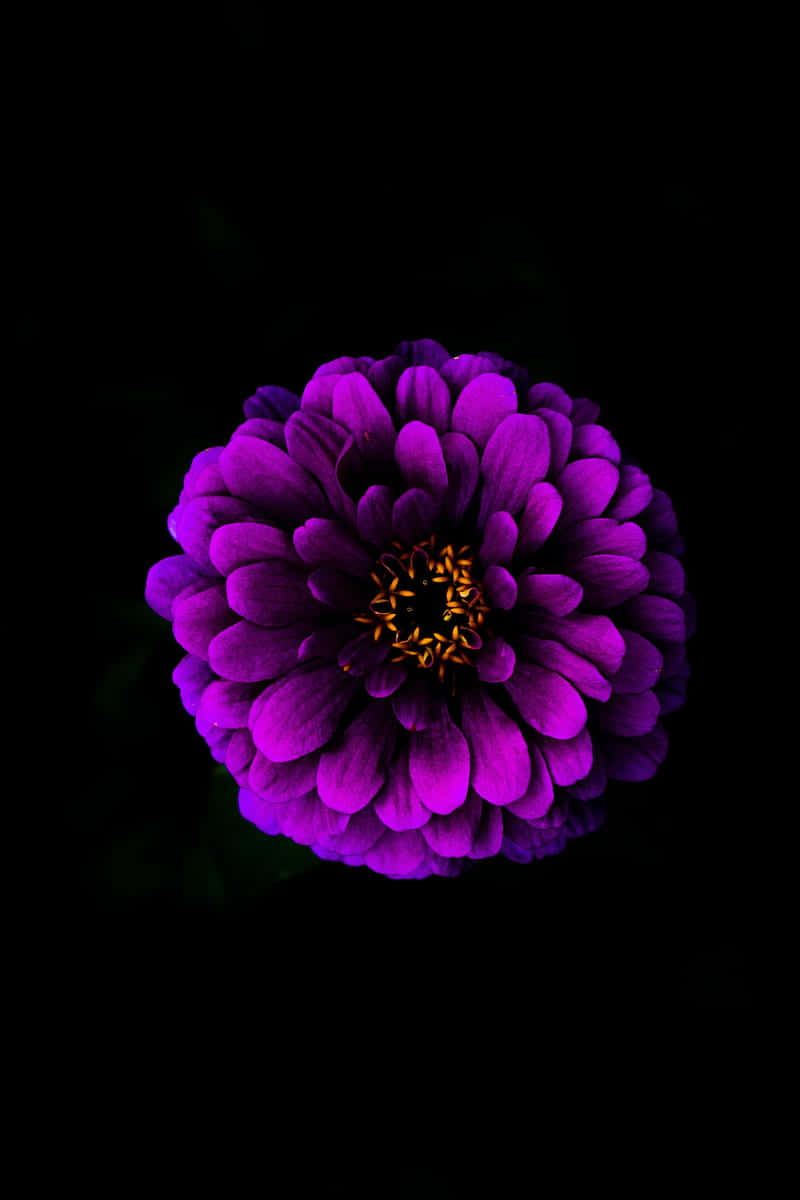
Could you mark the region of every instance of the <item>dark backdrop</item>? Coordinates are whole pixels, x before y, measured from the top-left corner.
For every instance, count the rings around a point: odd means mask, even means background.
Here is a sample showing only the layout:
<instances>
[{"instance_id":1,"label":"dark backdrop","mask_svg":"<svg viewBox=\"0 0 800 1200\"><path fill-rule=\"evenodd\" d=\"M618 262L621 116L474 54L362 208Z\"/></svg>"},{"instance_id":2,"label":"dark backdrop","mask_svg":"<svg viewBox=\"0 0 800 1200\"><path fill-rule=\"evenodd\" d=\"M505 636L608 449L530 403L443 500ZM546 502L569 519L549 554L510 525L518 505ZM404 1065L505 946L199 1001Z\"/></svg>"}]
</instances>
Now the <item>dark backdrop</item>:
<instances>
[{"instance_id":1,"label":"dark backdrop","mask_svg":"<svg viewBox=\"0 0 800 1200\"><path fill-rule=\"evenodd\" d=\"M241 974L263 973L272 992L302 978L305 996L369 995L379 1008L397 995L499 988L498 1008L555 989L599 999L623 997L641 1007L745 1004L748 894L740 860L746 785L733 731L740 727L729 646L736 639L737 615L725 598L725 575L734 544L730 509L718 500L720 463L735 437L744 400L730 391L719 363L732 353L728 324L736 289L730 180L718 162L701 153L668 153L646 168L592 160L549 172L523 150L511 162L502 154L418 156L396 131L385 151L323 132L309 149L284 138L248 155L227 151L218 127L213 132L215 155L186 161L172 136L133 146L134 119L122 131L135 156L112 155L92 171L74 230L81 285L70 320L91 339L81 370L92 493L109 501L93 511L94 561L92 768L68 802L68 884L61 901L70 932L100 972L113 972L135 988L184 977L223 991ZM522 867L498 859L458 879L398 882L316 859L306 848L261 835L237 816L235 783L211 760L169 677L182 652L142 599L147 568L174 549L165 522L193 453L227 440L254 388L270 382L299 391L318 363L343 354L387 355L399 340L428 336L457 353L492 349L602 406L602 419L675 502L698 612L688 703L666 720L672 748L655 780L609 786L607 824L554 857Z\"/></svg>"}]
</instances>

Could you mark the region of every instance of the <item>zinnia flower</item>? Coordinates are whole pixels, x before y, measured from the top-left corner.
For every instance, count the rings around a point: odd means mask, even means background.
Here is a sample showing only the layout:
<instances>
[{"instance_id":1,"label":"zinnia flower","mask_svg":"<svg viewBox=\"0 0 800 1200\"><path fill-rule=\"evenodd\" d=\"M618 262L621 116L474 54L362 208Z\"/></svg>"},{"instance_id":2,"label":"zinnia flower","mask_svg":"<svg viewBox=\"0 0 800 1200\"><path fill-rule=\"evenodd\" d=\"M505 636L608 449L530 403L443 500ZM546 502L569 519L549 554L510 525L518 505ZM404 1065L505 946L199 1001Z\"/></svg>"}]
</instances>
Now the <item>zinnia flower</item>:
<instances>
[{"instance_id":1,"label":"zinnia flower","mask_svg":"<svg viewBox=\"0 0 800 1200\"><path fill-rule=\"evenodd\" d=\"M263 830L309 846L317 855L399 878L457 874L466 864L499 854L521 862L561 849L568 838L598 826L607 779L643 780L652 776L667 753L662 715L682 704L688 672L685 645L691 614L673 506L598 421L598 406L547 382L531 385L526 371L492 353L452 355L428 339L403 343L386 359L343 357L320 366L299 397L278 386L262 387L243 404L246 418L227 443L196 455L167 526L183 552L159 561L147 575L146 600L169 621L185 654L172 675L202 737L238 783L240 812Z\"/></svg>"}]
</instances>

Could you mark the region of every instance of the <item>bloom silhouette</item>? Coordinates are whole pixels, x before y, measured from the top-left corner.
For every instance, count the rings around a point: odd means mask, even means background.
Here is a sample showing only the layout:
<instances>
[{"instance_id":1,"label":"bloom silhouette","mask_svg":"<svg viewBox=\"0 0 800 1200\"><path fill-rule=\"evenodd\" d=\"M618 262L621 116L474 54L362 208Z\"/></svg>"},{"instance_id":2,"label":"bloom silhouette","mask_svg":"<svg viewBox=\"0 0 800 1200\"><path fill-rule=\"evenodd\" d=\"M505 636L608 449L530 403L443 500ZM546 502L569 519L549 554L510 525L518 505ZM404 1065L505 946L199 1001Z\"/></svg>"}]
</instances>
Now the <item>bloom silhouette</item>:
<instances>
[{"instance_id":1,"label":"bloom silhouette","mask_svg":"<svg viewBox=\"0 0 800 1200\"><path fill-rule=\"evenodd\" d=\"M644 780L653 775L667 753L662 715L681 705L689 672L684 647L692 615L673 505L598 422L599 407L548 382L531 385L525 370L491 353L452 356L435 341L404 342L387 359L341 358L320 366L299 397L275 385L261 388L243 404L246 418L225 446L205 450L193 460L167 527L184 552L158 562L149 572L145 597L154 610L172 622L175 639L186 652L172 675L197 729L240 786L240 811L266 833L286 835L320 855L398 878L457 874L469 862L501 854L520 862L562 849L567 839L598 826L607 779Z\"/></svg>"}]
</instances>

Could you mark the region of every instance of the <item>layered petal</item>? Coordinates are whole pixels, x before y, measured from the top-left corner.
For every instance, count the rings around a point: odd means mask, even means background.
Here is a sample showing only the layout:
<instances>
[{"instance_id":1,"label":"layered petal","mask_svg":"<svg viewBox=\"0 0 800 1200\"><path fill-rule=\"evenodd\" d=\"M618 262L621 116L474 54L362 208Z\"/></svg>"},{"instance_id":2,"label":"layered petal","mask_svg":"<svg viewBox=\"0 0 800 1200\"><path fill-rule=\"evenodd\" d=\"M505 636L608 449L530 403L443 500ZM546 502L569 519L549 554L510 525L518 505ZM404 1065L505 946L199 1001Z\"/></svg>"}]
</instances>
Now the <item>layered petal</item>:
<instances>
[{"instance_id":1,"label":"layered petal","mask_svg":"<svg viewBox=\"0 0 800 1200\"><path fill-rule=\"evenodd\" d=\"M536 665L518 660L513 674L503 685L516 705L524 721L540 733L559 739L566 739L575 736L585 725L587 717L586 707L577 690L559 674Z\"/></svg>"},{"instance_id":2,"label":"layered petal","mask_svg":"<svg viewBox=\"0 0 800 1200\"><path fill-rule=\"evenodd\" d=\"M531 767L527 744L517 724L492 700L484 687L476 687L464 693L461 703L461 724L469 746L471 762L470 783L478 794L492 804L508 804L518 799L525 793L530 781Z\"/></svg>"},{"instance_id":3,"label":"layered petal","mask_svg":"<svg viewBox=\"0 0 800 1200\"><path fill-rule=\"evenodd\" d=\"M268 688L268 696L261 708L259 717L251 731L256 745L266 757L275 762L284 762L301 757L325 745L335 732L343 714L359 685L337 666L317 665L313 662L298 667Z\"/></svg>"}]
</instances>

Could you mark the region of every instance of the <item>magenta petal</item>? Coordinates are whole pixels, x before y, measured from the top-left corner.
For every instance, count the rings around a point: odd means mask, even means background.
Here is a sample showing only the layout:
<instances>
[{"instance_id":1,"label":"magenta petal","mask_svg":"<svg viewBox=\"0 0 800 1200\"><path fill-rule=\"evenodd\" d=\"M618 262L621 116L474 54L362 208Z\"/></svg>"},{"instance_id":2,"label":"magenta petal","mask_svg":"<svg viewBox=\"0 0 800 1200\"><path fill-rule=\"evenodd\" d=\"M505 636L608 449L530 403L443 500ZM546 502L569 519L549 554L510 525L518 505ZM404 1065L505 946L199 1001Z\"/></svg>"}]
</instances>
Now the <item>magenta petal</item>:
<instances>
[{"instance_id":1,"label":"magenta petal","mask_svg":"<svg viewBox=\"0 0 800 1200\"><path fill-rule=\"evenodd\" d=\"M268 627L282 626L303 618L312 618L321 612L320 606L308 589L304 571L278 560L251 564L237 568L227 577L226 586L228 602L233 612L253 623Z\"/></svg>"},{"instance_id":2,"label":"magenta petal","mask_svg":"<svg viewBox=\"0 0 800 1200\"><path fill-rule=\"evenodd\" d=\"M670 498L662 489L653 488L652 497L645 510L641 510L640 522L647 533L651 543L674 537L678 531L677 518Z\"/></svg>"},{"instance_id":3,"label":"magenta petal","mask_svg":"<svg viewBox=\"0 0 800 1200\"><path fill-rule=\"evenodd\" d=\"M395 399L396 386L406 367L404 362L398 355L390 355L371 364L367 372L367 379L391 412Z\"/></svg>"},{"instance_id":4,"label":"magenta petal","mask_svg":"<svg viewBox=\"0 0 800 1200\"><path fill-rule=\"evenodd\" d=\"M214 495L196 497L183 505L176 523L177 540L186 552L205 569L215 569L209 555L209 547L213 533L219 526L234 522L238 522L254 517L250 503L227 496Z\"/></svg>"},{"instance_id":5,"label":"magenta petal","mask_svg":"<svg viewBox=\"0 0 800 1200\"><path fill-rule=\"evenodd\" d=\"M427 365L406 368L399 377L396 387L396 409L398 420L403 424L414 421L421 421L432 427L439 433L445 433L450 429L451 397L447 385L434 368Z\"/></svg>"},{"instance_id":6,"label":"magenta petal","mask_svg":"<svg viewBox=\"0 0 800 1200\"><path fill-rule=\"evenodd\" d=\"M519 535L516 554L519 559L525 560L546 542L557 522L562 510L563 502L560 494L552 484L544 481L536 484L531 488L522 511L517 520Z\"/></svg>"},{"instance_id":7,"label":"magenta petal","mask_svg":"<svg viewBox=\"0 0 800 1200\"><path fill-rule=\"evenodd\" d=\"M438 373L447 383L452 394L456 396L475 378L488 372L495 372L495 364L487 357L482 355L464 354L453 357L439 367Z\"/></svg>"},{"instance_id":8,"label":"magenta petal","mask_svg":"<svg viewBox=\"0 0 800 1200\"><path fill-rule=\"evenodd\" d=\"M471 758L471 784L475 791L490 803L501 805L513 802L524 794L530 782L531 764L527 745L519 726L497 706L482 686L463 693L461 705L462 727L469 746Z\"/></svg>"},{"instance_id":9,"label":"magenta petal","mask_svg":"<svg viewBox=\"0 0 800 1200\"><path fill-rule=\"evenodd\" d=\"M334 510L341 516L347 516L348 506L343 499L336 472L337 464L348 441L349 434L338 424L324 415L311 411L302 411L292 415L286 426L285 432L288 452L292 460L307 471L318 481ZM311 514L306 511L299 516L295 524Z\"/></svg>"},{"instance_id":10,"label":"magenta petal","mask_svg":"<svg viewBox=\"0 0 800 1200\"><path fill-rule=\"evenodd\" d=\"M235 429L231 437L248 436L259 437L284 450L286 449L285 436L285 426L283 421L255 417L247 420Z\"/></svg>"},{"instance_id":11,"label":"magenta petal","mask_svg":"<svg viewBox=\"0 0 800 1200\"><path fill-rule=\"evenodd\" d=\"M381 465L391 461L396 434L392 419L386 407L365 376L358 372L341 377L334 388L332 412L333 419L355 436L355 444L366 462L375 465Z\"/></svg>"},{"instance_id":12,"label":"magenta petal","mask_svg":"<svg viewBox=\"0 0 800 1200\"><path fill-rule=\"evenodd\" d=\"M315 843L327 848L331 848L333 838L345 832L349 823L350 815L336 812L330 809L323 803L317 799L313 825Z\"/></svg>"},{"instance_id":13,"label":"magenta petal","mask_svg":"<svg viewBox=\"0 0 800 1200\"><path fill-rule=\"evenodd\" d=\"M548 382L541 382L529 387L526 398L526 411L533 411L542 406L562 413L566 416L570 416L573 406L572 400L562 388L555 384Z\"/></svg>"},{"instance_id":14,"label":"magenta petal","mask_svg":"<svg viewBox=\"0 0 800 1200\"><path fill-rule=\"evenodd\" d=\"M353 813L365 807L384 785L387 765L394 751L397 732L386 701L373 700L347 728L334 745L324 751L321 757L317 774L317 786L321 800L334 811Z\"/></svg>"},{"instance_id":15,"label":"magenta petal","mask_svg":"<svg viewBox=\"0 0 800 1200\"><path fill-rule=\"evenodd\" d=\"M315 788L320 754L319 750L290 762L275 763L266 758L261 751L256 750L249 770L249 787L257 794L273 803L284 803L294 798L307 794Z\"/></svg>"},{"instance_id":16,"label":"magenta petal","mask_svg":"<svg viewBox=\"0 0 800 1200\"><path fill-rule=\"evenodd\" d=\"M648 476L639 468L630 464L626 464L620 467L619 483L611 504L608 509L608 515L619 521L625 521L642 513L652 499L653 489Z\"/></svg>"},{"instance_id":17,"label":"magenta petal","mask_svg":"<svg viewBox=\"0 0 800 1200\"><path fill-rule=\"evenodd\" d=\"M243 409L246 417L251 418L264 418L281 422L285 422L289 415L300 406L300 398L295 394L282 387L274 385L267 385L256 390L255 394L244 401Z\"/></svg>"},{"instance_id":18,"label":"magenta petal","mask_svg":"<svg viewBox=\"0 0 800 1200\"><path fill-rule=\"evenodd\" d=\"M612 674L618 670L625 652L625 643L614 623L607 616L574 613L562 618L543 613L537 616L537 634L558 640L577 653L591 660L605 673Z\"/></svg>"},{"instance_id":19,"label":"magenta petal","mask_svg":"<svg viewBox=\"0 0 800 1200\"><path fill-rule=\"evenodd\" d=\"M660 721L645 735L627 741L610 739L605 749L608 777L612 779L636 782L652 778L666 755L668 743L667 733Z\"/></svg>"},{"instance_id":20,"label":"magenta petal","mask_svg":"<svg viewBox=\"0 0 800 1200\"><path fill-rule=\"evenodd\" d=\"M653 728L660 714L660 707L658 699L652 690L635 694L616 694L593 715L596 726L616 736L633 737L647 733Z\"/></svg>"},{"instance_id":21,"label":"magenta petal","mask_svg":"<svg viewBox=\"0 0 800 1200\"><path fill-rule=\"evenodd\" d=\"M453 409L451 421L452 430L469 436L479 450L483 450L495 429L509 415L517 412L517 395L514 383L509 379L493 372L479 375L463 388Z\"/></svg>"},{"instance_id":22,"label":"magenta petal","mask_svg":"<svg viewBox=\"0 0 800 1200\"><path fill-rule=\"evenodd\" d=\"M492 433L481 458L481 473L483 484L477 528L482 528L493 511L507 511L514 516L522 510L532 487L546 475L550 459L549 433L546 424L538 416L516 413L506 417Z\"/></svg>"},{"instance_id":23,"label":"magenta petal","mask_svg":"<svg viewBox=\"0 0 800 1200\"><path fill-rule=\"evenodd\" d=\"M392 532L395 537L409 545L429 535L436 517L439 506L434 498L429 493L418 488L413 488L402 494L394 504L392 515Z\"/></svg>"},{"instance_id":24,"label":"magenta petal","mask_svg":"<svg viewBox=\"0 0 800 1200\"><path fill-rule=\"evenodd\" d=\"M357 525L360 538L377 548L389 545L392 537L392 513L396 496L392 489L385 485L371 485L358 500L357 513Z\"/></svg>"},{"instance_id":25,"label":"magenta petal","mask_svg":"<svg viewBox=\"0 0 800 1200\"><path fill-rule=\"evenodd\" d=\"M589 772L581 779L570 785L569 792L579 800L584 801L595 799L603 794L607 785L607 773L604 763L599 759L595 759Z\"/></svg>"},{"instance_id":26,"label":"magenta petal","mask_svg":"<svg viewBox=\"0 0 800 1200\"><path fill-rule=\"evenodd\" d=\"M649 590L655 594L676 599L680 599L685 591L686 585L686 578L684 569L679 560L670 554L649 549L643 560L644 564L650 573Z\"/></svg>"},{"instance_id":27,"label":"magenta petal","mask_svg":"<svg viewBox=\"0 0 800 1200\"><path fill-rule=\"evenodd\" d=\"M365 858L366 864L373 870L383 874L395 876L406 876L422 863L426 850L426 844L419 832L415 830L400 832L387 830L367 852Z\"/></svg>"},{"instance_id":28,"label":"magenta petal","mask_svg":"<svg viewBox=\"0 0 800 1200\"><path fill-rule=\"evenodd\" d=\"M444 702L441 694L433 688L427 679L421 679L415 674L393 695L391 704L396 718L403 727L411 732L431 728L441 719L444 708Z\"/></svg>"},{"instance_id":29,"label":"magenta petal","mask_svg":"<svg viewBox=\"0 0 800 1200\"><path fill-rule=\"evenodd\" d=\"M479 458L477 450L473 443L466 435L458 433L446 433L440 439L441 445L448 472L448 487L443 502L443 512L450 522L457 524L461 521L477 487L479 476Z\"/></svg>"},{"instance_id":30,"label":"magenta petal","mask_svg":"<svg viewBox=\"0 0 800 1200\"><path fill-rule=\"evenodd\" d=\"M686 640L686 619L683 609L672 600L655 595L641 594L626 602L621 612L626 623L645 636L668 642L681 642Z\"/></svg>"},{"instance_id":31,"label":"magenta petal","mask_svg":"<svg viewBox=\"0 0 800 1200\"><path fill-rule=\"evenodd\" d=\"M433 851L445 857L465 857L472 848L479 825L483 806L480 799L471 791L463 805L451 813L444 815L433 815L421 830L423 838Z\"/></svg>"},{"instance_id":32,"label":"magenta petal","mask_svg":"<svg viewBox=\"0 0 800 1200\"><path fill-rule=\"evenodd\" d=\"M481 814L479 824L473 839L472 849L468 853L468 858L476 860L495 856L499 853L503 837L503 809L485 803L481 809Z\"/></svg>"},{"instance_id":33,"label":"magenta petal","mask_svg":"<svg viewBox=\"0 0 800 1200\"><path fill-rule=\"evenodd\" d=\"M510 566L516 546L518 535L517 524L508 512L499 511L492 514L487 520L478 557L479 562L484 566L493 565Z\"/></svg>"},{"instance_id":34,"label":"magenta petal","mask_svg":"<svg viewBox=\"0 0 800 1200\"><path fill-rule=\"evenodd\" d=\"M309 574L307 582L308 592L320 602L340 612L349 612L365 608L369 601L370 595L373 590L369 585L329 566L324 566L318 568Z\"/></svg>"},{"instance_id":35,"label":"magenta petal","mask_svg":"<svg viewBox=\"0 0 800 1200\"><path fill-rule=\"evenodd\" d=\"M309 795L293 799L281 807L278 812L277 817L282 834L300 845L312 846L315 840L315 818L320 803L313 794Z\"/></svg>"},{"instance_id":36,"label":"magenta petal","mask_svg":"<svg viewBox=\"0 0 800 1200\"><path fill-rule=\"evenodd\" d=\"M486 595L491 607L510 611L517 603L518 589L516 581L507 569L500 566L492 565L485 572L483 582Z\"/></svg>"},{"instance_id":37,"label":"magenta petal","mask_svg":"<svg viewBox=\"0 0 800 1200\"><path fill-rule=\"evenodd\" d=\"M407 363L413 366L427 365L437 369L451 357L450 353L438 342L433 339L423 338L399 343L394 349L394 353L399 356Z\"/></svg>"},{"instance_id":38,"label":"magenta petal","mask_svg":"<svg viewBox=\"0 0 800 1200\"><path fill-rule=\"evenodd\" d=\"M537 409L535 415L545 422L549 430L551 451L548 475L551 479L557 476L566 464L570 456L574 430L572 423L568 417L556 411L544 407Z\"/></svg>"},{"instance_id":39,"label":"magenta petal","mask_svg":"<svg viewBox=\"0 0 800 1200\"><path fill-rule=\"evenodd\" d=\"M168 620L172 620L175 601L179 595L192 585L196 585L196 590L201 591L219 581L216 572L211 575L186 554L167 556L152 566L148 572L145 589L145 600L156 613Z\"/></svg>"},{"instance_id":40,"label":"magenta petal","mask_svg":"<svg viewBox=\"0 0 800 1200\"><path fill-rule=\"evenodd\" d=\"M553 802L554 794L552 778L540 749L535 745L529 745L529 752L531 769L528 787L522 796L507 806L508 810L516 816L523 819L540 818L549 810Z\"/></svg>"},{"instance_id":41,"label":"magenta petal","mask_svg":"<svg viewBox=\"0 0 800 1200\"><path fill-rule=\"evenodd\" d=\"M212 564L227 577L239 567L266 560L277 559L299 567L300 561L286 532L266 524L250 521L223 525L214 532L211 538L209 554Z\"/></svg>"},{"instance_id":42,"label":"magenta petal","mask_svg":"<svg viewBox=\"0 0 800 1200\"><path fill-rule=\"evenodd\" d=\"M564 616L573 611L580 604L583 597L583 590L580 584L568 576L557 574L542 574L532 567L525 570L517 579L519 604L534 604L558 616Z\"/></svg>"},{"instance_id":43,"label":"magenta petal","mask_svg":"<svg viewBox=\"0 0 800 1200\"><path fill-rule=\"evenodd\" d=\"M385 827L375 813L371 805L350 816L345 832L331 838L332 849L345 856L364 854L385 833Z\"/></svg>"},{"instance_id":44,"label":"magenta petal","mask_svg":"<svg viewBox=\"0 0 800 1200\"><path fill-rule=\"evenodd\" d=\"M626 647L625 657L619 670L612 678L611 685L613 692L618 694L639 693L652 688L661 676L664 660L660 651L644 637L633 631L621 628L620 632L624 639Z\"/></svg>"},{"instance_id":45,"label":"magenta petal","mask_svg":"<svg viewBox=\"0 0 800 1200\"><path fill-rule=\"evenodd\" d=\"M514 670L516 661L516 656L513 648L500 637L496 637L486 642L478 652L474 659L479 679L489 683L503 682L510 677Z\"/></svg>"},{"instance_id":46,"label":"magenta petal","mask_svg":"<svg viewBox=\"0 0 800 1200\"><path fill-rule=\"evenodd\" d=\"M226 753L225 765L239 785L247 787L249 768L256 751L250 734L247 729L241 728L234 731Z\"/></svg>"},{"instance_id":47,"label":"magenta petal","mask_svg":"<svg viewBox=\"0 0 800 1200\"><path fill-rule=\"evenodd\" d=\"M612 690L611 684L599 670L583 656L574 652L558 641L542 639L534 636L521 635L518 639L518 651L523 658L562 675L578 688L583 694L593 699L604 701L610 697Z\"/></svg>"},{"instance_id":48,"label":"magenta petal","mask_svg":"<svg viewBox=\"0 0 800 1200\"><path fill-rule=\"evenodd\" d=\"M331 374L315 375L306 385L302 393L300 405L302 411L313 412L328 418L332 417L332 404L333 390L341 375L337 374Z\"/></svg>"},{"instance_id":49,"label":"magenta petal","mask_svg":"<svg viewBox=\"0 0 800 1200\"><path fill-rule=\"evenodd\" d=\"M588 458L568 463L556 480L556 485L561 493L564 504L560 520L562 527L583 519L600 516L604 511L615 491L619 477L618 468L605 458Z\"/></svg>"},{"instance_id":50,"label":"magenta petal","mask_svg":"<svg viewBox=\"0 0 800 1200\"><path fill-rule=\"evenodd\" d=\"M280 828L277 818L277 807L265 802L248 789L240 787L238 800L240 815L268 835L276 835L280 833Z\"/></svg>"},{"instance_id":51,"label":"magenta petal","mask_svg":"<svg viewBox=\"0 0 800 1200\"><path fill-rule=\"evenodd\" d=\"M209 645L212 639L229 625L234 623L237 618L228 605L224 584L218 584L186 597L177 599L174 608L173 634L179 645L188 652L207 660Z\"/></svg>"},{"instance_id":52,"label":"magenta petal","mask_svg":"<svg viewBox=\"0 0 800 1200\"><path fill-rule=\"evenodd\" d=\"M275 679L288 671L297 663L299 647L312 631L309 622L297 622L283 627L267 628L242 620L231 625L213 638L208 647L209 662L218 675L227 680L246 683Z\"/></svg>"},{"instance_id":53,"label":"magenta petal","mask_svg":"<svg viewBox=\"0 0 800 1200\"><path fill-rule=\"evenodd\" d=\"M233 496L251 502L270 520L279 526L293 526L313 513L326 513L328 505L313 477L287 454L271 444L260 439L242 436L232 440L220 455L219 463L226 485Z\"/></svg>"},{"instance_id":54,"label":"magenta petal","mask_svg":"<svg viewBox=\"0 0 800 1200\"><path fill-rule=\"evenodd\" d=\"M368 694L376 698L382 698L391 695L398 690L408 677L408 668L403 662L397 663L387 662L368 673L364 679L364 687Z\"/></svg>"},{"instance_id":55,"label":"magenta petal","mask_svg":"<svg viewBox=\"0 0 800 1200\"><path fill-rule=\"evenodd\" d=\"M466 738L449 716L447 709L443 708L438 721L429 728L410 734L409 764L412 783L423 804L434 813L447 814L459 807L466 799L470 770L470 754Z\"/></svg>"},{"instance_id":56,"label":"magenta petal","mask_svg":"<svg viewBox=\"0 0 800 1200\"><path fill-rule=\"evenodd\" d=\"M421 801L411 782L407 747L402 747L389 768L385 784L374 801L373 807L380 820L390 829L397 832L420 828L430 820L432 814Z\"/></svg>"},{"instance_id":57,"label":"magenta petal","mask_svg":"<svg viewBox=\"0 0 800 1200\"><path fill-rule=\"evenodd\" d=\"M558 739L566 739L575 736L586 723L587 713L584 702L575 688L561 676L547 669L517 660L515 673L503 684L526 722L539 732Z\"/></svg>"},{"instance_id":58,"label":"magenta petal","mask_svg":"<svg viewBox=\"0 0 800 1200\"><path fill-rule=\"evenodd\" d=\"M343 646L338 655L337 660L342 669L347 669L355 677L362 677L379 667L389 655L390 649L389 643L385 641L376 642L371 632L366 632L358 635Z\"/></svg>"},{"instance_id":59,"label":"magenta petal","mask_svg":"<svg viewBox=\"0 0 800 1200\"><path fill-rule=\"evenodd\" d=\"M540 735L538 741L554 783L559 786L568 786L587 775L593 764L593 747L589 730L585 728L574 737L566 740L556 740Z\"/></svg>"},{"instance_id":60,"label":"magenta petal","mask_svg":"<svg viewBox=\"0 0 800 1200\"><path fill-rule=\"evenodd\" d=\"M399 431L394 448L394 457L408 488L422 489L437 498L441 497L447 488L448 480L447 470L438 435L433 426L414 419Z\"/></svg>"},{"instance_id":61,"label":"magenta petal","mask_svg":"<svg viewBox=\"0 0 800 1200\"><path fill-rule=\"evenodd\" d=\"M240 729L246 727L251 704L258 693L258 685L222 680L218 680L208 685L203 694L197 715L198 718L225 729Z\"/></svg>"},{"instance_id":62,"label":"magenta petal","mask_svg":"<svg viewBox=\"0 0 800 1200\"><path fill-rule=\"evenodd\" d=\"M303 661L315 658L323 658L331 660L338 659L338 654L343 645L352 640L353 622L348 619L337 624L318 629L303 640L298 650L297 657L298 661Z\"/></svg>"},{"instance_id":63,"label":"magenta petal","mask_svg":"<svg viewBox=\"0 0 800 1200\"><path fill-rule=\"evenodd\" d=\"M602 554L620 555L635 559L641 559L647 547L646 537L641 527L633 522L620 523L616 520L609 518L589 518L577 522L561 531L559 535L565 560L569 562L589 555Z\"/></svg>"},{"instance_id":64,"label":"magenta petal","mask_svg":"<svg viewBox=\"0 0 800 1200\"><path fill-rule=\"evenodd\" d=\"M585 606L589 608L609 608L617 605L645 590L649 581L649 570L637 560L621 556L605 554L596 554L583 557L571 564L571 571L583 586Z\"/></svg>"},{"instance_id":65,"label":"magenta petal","mask_svg":"<svg viewBox=\"0 0 800 1200\"><path fill-rule=\"evenodd\" d=\"M186 711L192 716L196 715L205 688L215 679L215 675L206 661L192 654L187 654L181 659L172 672L172 680L180 690L181 702Z\"/></svg>"},{"instance_id":66,"label":"magenta petal","mask_svg":"<svg viewBox=\"0 0 800 1200\"><path fill-rule=\"evenodd\" d=\"M572 418L573 422L576 426L589 423L595 423L600 413L600 406L596 403L584 398L578 398L573 401Z\"/></svg>"},{"instance_id":67,"label":"magenta petal","mask_svg":"<svg viewBox=\"0 0 800 1200\"><path fill-rule=\"evenodd\" d=\"M326 744L334 733L345 710L359 684L347 676L338 666L309 666L300 666L268 689L269 695L252 730L255 745L272 761L285 762L306 755Z\"/></svg>"},{"instance_id":68,"label":"magenta petal","mask_svg":"<svg viewBox=\"0 0 800 1200\"><path fill-rule=\"evenodd\" d=\"M308 566L313 568L325 565L335 566L350 575L360 578L368 578L373 566L373 557L367 553L350 530L337 521L312 517L294 531L292 540L299 557Z\"/></svg>"},{"instance_id":69,"label":"magenta petal","mask_svg":"<svg viewBox=\"0 0 800 1200\"><path fill-rule=\"evenodd\" d=\"M600 425L588 423L575 426L572 442L571 458L575 460L592 457L604 457L618 465L621 457L620 447L607 429Z\"/></svg>"}]
</instances>

